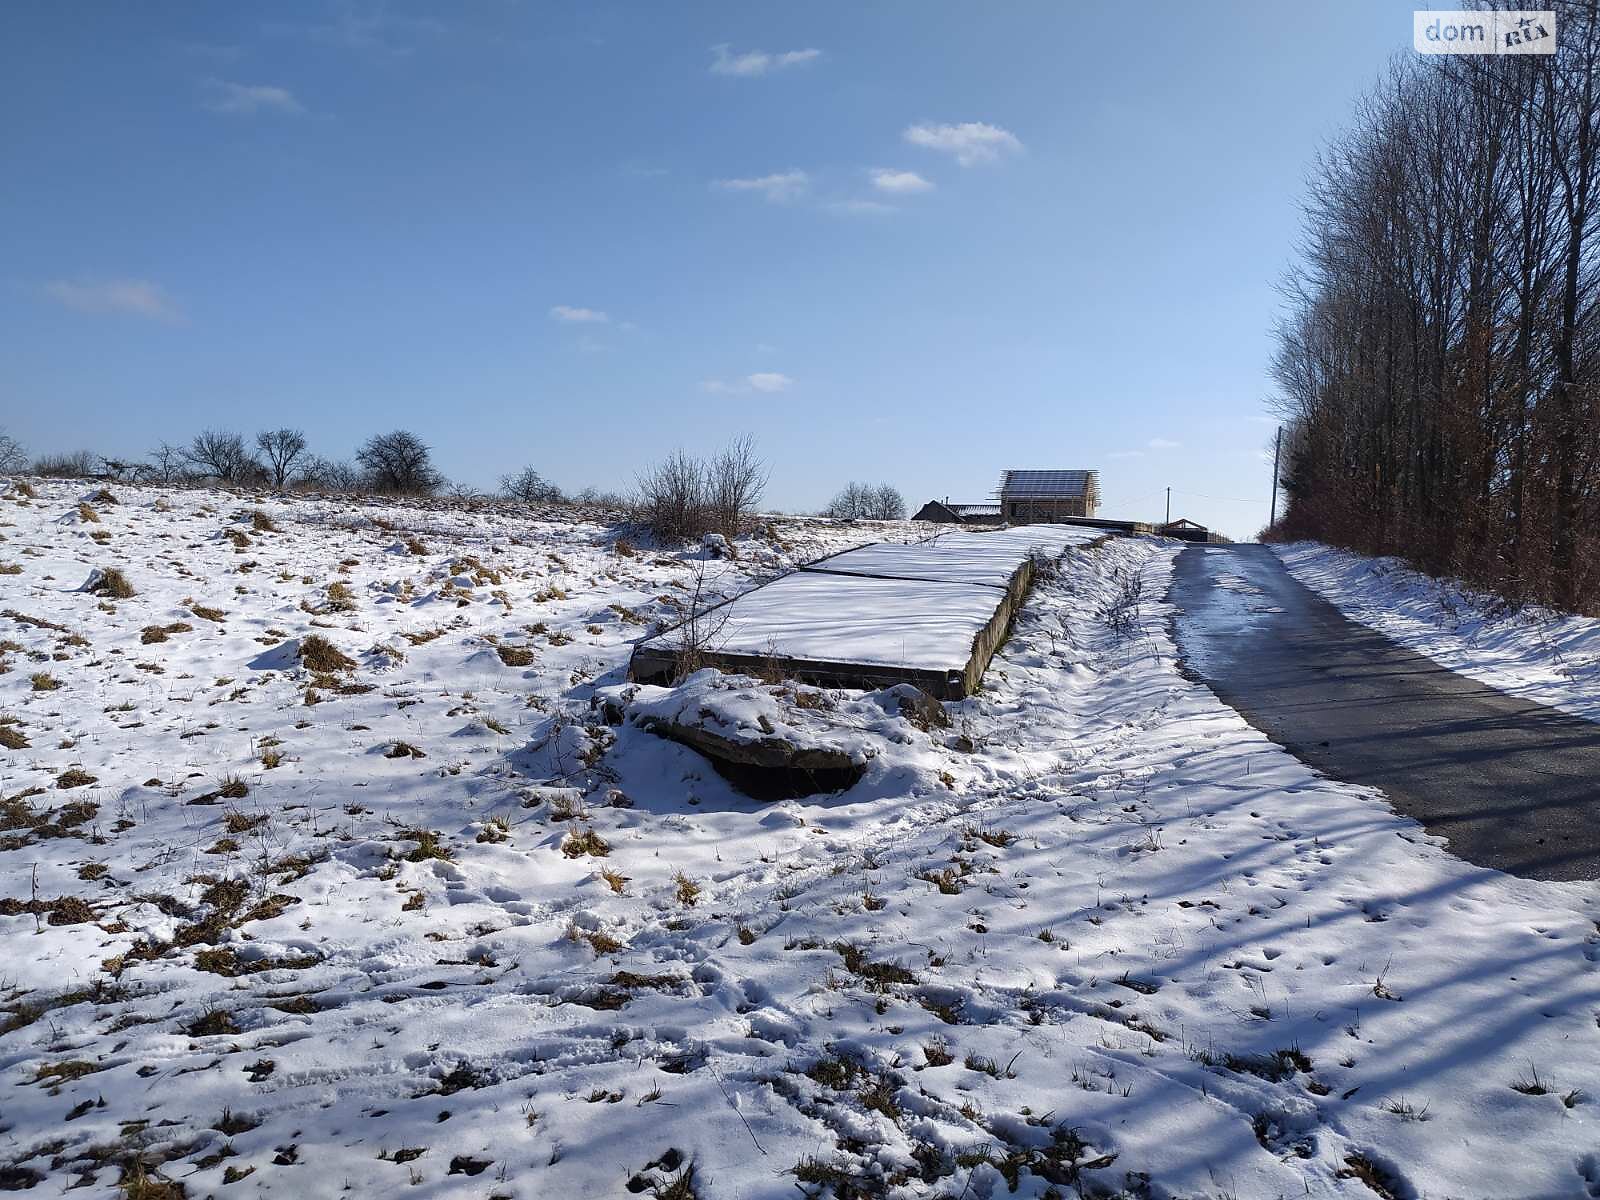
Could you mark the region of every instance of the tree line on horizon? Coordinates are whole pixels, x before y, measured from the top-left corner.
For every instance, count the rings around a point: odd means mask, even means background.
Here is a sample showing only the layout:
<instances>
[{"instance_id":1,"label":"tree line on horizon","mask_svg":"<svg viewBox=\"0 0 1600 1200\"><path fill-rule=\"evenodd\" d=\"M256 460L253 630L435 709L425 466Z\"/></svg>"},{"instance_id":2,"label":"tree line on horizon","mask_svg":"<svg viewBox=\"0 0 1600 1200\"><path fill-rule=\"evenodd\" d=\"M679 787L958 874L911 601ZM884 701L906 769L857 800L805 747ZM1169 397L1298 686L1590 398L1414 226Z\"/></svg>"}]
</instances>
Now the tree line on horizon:
<instances>
[{"instance_id":1,"label":"tree line on horizon","mask_svg":"<svg viewBox=\"0 0 1600 1200\"><path fill-rule=\"evenodd\" d=\"M30 459L22 446L0 429L0 474L30 473L41 477L102 479L167 486L227 486L337 495L371 494L396 497L431 497L443 493L460 502L489 499L471 486L450 483L433 464L431 446L409 430L395 430L368 438L347 461L312 454L306 434L297 428L262 430L249 439L234 431L207 429L182 444L163 442L140 461L118 460L85 450ZM747 530L764 493L769 474L751 435L740 435L714 456L701 458L680 449L640 473L630 494L588 488L570 495L530 466L500 477L498 498L528 505L581 505L615 510L641 522L655 535L668 540L692 540L714 533L730 539ZM904 519L907 509L902 495L889 484L874 486L851 482L818 515L847 520Z\"/></svg>"},{"instance_id":2,"label":"tree line on horizon","mask_svg":"<svg viewBox=\"0 0 1600 1200\"><path fill-rule=\"evenodd\" d=\"M1600 316L1596 306L1600 269L1600 19L1593 4L1556 2L1558 50L1554 55L1431 56L1400 64L1358 110L1353 125L1314 165L1305 212L1303 265L1288 280L1289 308L1278 329L1275 369L1288 426L1280 479L1288 496L1285 515L1268 536L1315 539L1370 555L1399 555L1430 574L1456 576L1517 603L1543 603L1568 611L1600 612Z\"/></svg>"}]
</instances>

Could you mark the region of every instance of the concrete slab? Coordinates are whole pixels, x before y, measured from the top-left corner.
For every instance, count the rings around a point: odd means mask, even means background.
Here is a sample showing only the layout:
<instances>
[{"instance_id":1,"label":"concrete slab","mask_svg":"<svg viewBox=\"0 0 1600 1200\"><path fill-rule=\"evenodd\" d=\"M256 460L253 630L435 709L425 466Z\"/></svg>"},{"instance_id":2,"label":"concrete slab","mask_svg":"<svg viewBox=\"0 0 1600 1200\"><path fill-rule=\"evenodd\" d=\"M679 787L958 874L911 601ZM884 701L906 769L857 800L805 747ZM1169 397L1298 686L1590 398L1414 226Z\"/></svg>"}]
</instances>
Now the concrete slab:
<instances>
[{"instance_id":1,"label":"concrete slab","mask_svg":"<svg viewBox=\"0 0 1600 1200\"><path fill-rule=\"evenodd\" d=\"M975 688L1032 581L1031 554L1038 550L1050 556L1098 540L1103 534L1079 527L1037 525L990 532L958 530L918 544L883 543L851 550L810 565L707 611L696 623L697 663L759 673L771 672L835 686L877 687L908 681L942 699L962 698ZM630 661L630 678L654 683L674 677L685 653L685 625L641 642Z\"/></svg>"}]
</instances>

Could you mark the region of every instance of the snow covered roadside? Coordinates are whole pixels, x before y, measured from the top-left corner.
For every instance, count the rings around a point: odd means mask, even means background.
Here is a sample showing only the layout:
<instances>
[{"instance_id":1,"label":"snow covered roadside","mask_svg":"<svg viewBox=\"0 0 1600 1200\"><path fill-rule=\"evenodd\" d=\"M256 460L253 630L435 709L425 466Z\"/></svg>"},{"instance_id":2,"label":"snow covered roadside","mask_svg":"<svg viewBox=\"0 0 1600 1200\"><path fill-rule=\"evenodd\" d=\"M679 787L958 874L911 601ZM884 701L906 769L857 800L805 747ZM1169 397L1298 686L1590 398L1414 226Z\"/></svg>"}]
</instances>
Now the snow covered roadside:
<instances>
[{"instance_id":1,"label":"snow covered roadside","mask_svg":"<svg viewBox=\"0 0 1600 1200\"><path fill-rule=\"evenodd\" d=\"M0 1171L46 1195L104 1196L141 1171L204 1195L614 1196L785 1197L1114 1195L1172 1197L1600 1195L1596 1101L1569 1091L1600 1077L1600 947L1595 888L1523 882L1457 862L1376 797L1321 780L1175 671L1167 606L1147 599L1115 627L1103 616L1140 576L1146 597L1163 595L1174 551L1151 540L1068 554L1060 580L1041 584L976 696L920 723L881 693L828 692L706 674L693 682L713 714L782 730L825 729L868 764L849 792L764 804L739 796L703 758L638 723L670 705L662 691L622 686L629 640L669 614L697 568L688 557L618 549L603 529L399 509L366 512L129 489L85 522L66 488L0 506L0 607L51 624L5 623L0 709L30 745L0 753L0 933L9 988L0 998ZM803 525L741 548L742 562L813 557L801 540L848 536ZM92 565L120 566L137 593L121 600L74 592ZM354 663L319 673L285 649L319 632Z\"/></svg>"},{"instance_id":2,"label":"snow covered roadside","mask_svg":"<svg viewBox=\"0 0 1600 1200\"><path fill-rule=\"evenodd\" d=\"M1292 543L1272 547L1294 576L1351 618L1461 674L1528 701L1560 709L1600 722L1600 619L1566 616L1535 608L1509 614L1495 597L1476 592L1452 580L1431 578L1392 558L1370 558L1315 543Z\"/></svg>"}]
</instances>

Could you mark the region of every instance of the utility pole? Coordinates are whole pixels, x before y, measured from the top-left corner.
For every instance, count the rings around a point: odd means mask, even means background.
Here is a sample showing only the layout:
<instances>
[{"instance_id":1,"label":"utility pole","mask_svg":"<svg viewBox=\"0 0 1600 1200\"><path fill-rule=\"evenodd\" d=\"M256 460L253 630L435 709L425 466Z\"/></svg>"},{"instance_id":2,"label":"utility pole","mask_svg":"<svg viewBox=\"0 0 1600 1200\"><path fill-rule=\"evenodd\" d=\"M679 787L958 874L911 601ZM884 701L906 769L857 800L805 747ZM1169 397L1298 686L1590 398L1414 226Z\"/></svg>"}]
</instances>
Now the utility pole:
<instances>
[{"instance_id":1,"label":"utility pole","mask_svg":"<svg viewBox=\"0 0 1600 1200\"><path fill-rule=\"evenodd\" d=\"M1166 511L1165 524L1171 524L1171 486L1166 487Z\"/></svg>"},{"instance_id":2,"label":"utility pole","mask_svg":"<svg viewBox=\"0 0 1600 1200\"><path fill-rule=\"evenodd\" d=\"M1282 425L1277 428L1275 439L1272 484L1272 494L1269 525L1276 525L1276 507L1279 479L1279 462L1281 446Z\"/></svg>"}]
</instances>

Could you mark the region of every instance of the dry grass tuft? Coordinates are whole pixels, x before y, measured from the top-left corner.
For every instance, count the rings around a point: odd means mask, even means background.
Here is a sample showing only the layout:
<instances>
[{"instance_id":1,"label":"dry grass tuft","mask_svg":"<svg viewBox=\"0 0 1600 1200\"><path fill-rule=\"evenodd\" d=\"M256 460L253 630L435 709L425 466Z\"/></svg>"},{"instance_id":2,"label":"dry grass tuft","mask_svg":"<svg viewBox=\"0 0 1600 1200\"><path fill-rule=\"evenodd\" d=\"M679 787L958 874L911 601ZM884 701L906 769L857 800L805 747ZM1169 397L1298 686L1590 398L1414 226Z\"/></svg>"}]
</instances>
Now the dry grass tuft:
<instances>
[{"instance_id":1,"label":"dry grass tuft","mask_svg":"<svg viewBox=\"0 0 1600 1200\"><path fill-rule=\"evenodd\" d=\"M216 623L220 623L225 620L226 613L219 609L197 604L191 604L188 609L195 617Z\"/></svg>"},{"instance_id":2,"label":"dry grass tuft","mask_svg":"<svg viewBox=\"0 0 1600 1200\"><path fill-rule=\"evenodd\" d=\"M311 634L302 639L299 646L299 657L303 666L317 674L331 674L355 669L355 661L343 653L325 637L319 634Z\"/></svg>"},{"instance_id":3,"label":"dry grass tuft","mask_svg":"<svg viewBox=\"0 0 1600 1200\"><path fill-rule=\"evenodd\" d=\"M601 857L609 855L610 845L591 827L586 827L581 833L574 828L561 843L561 850L565 856L575 858L587 855Z\"/></svg>"},{"instance_id":4,"label":"dry grass tuft","mask_svg":"<svg viewBox=\"0 0 1600 1200\"><path fill-rule=\"evenodd\" d=\"M80 768L72 767L64 771L57 777L54 786L62 790L91 785L97 782L97 777Z\"/></svg>"},{"instance_id":5,"label":"dry grass tuft","mask_svg":"<svg viewBox=\"0 0 1600 1200\"><path fill-rule=\"evenodd\" d=\"M192 625L179 621L164 626L154 625L144 627L141 633L141 644L153 644L166 642L170 635L193 631Z\"/></svg>"},{"instance_id":6,"label":"dry grass tuft","mask_svg":"<svg viewBox=\"0 0 1600 1200\"><path fill-rule=\"evenodd\" d=\"M59 689L62 685L60 680L46 672L37 672L29 676L31 686L33 691L53 691Z\"/></svg>"},{"instance_id":7,"label":"dry grass tuft","mask_svg":"<svg viewBox=\"0 0 1600 1200\"><path fill-rule=\"evenodd\" d=\"M262 510L257 509L250 512L251 524L253 530L259 533L264 532L277 532L278 528L270 516Z\"/></svg>"},{"instance_id":8,"label":"dry grass tuft","mask_svg":"<svg viewBox=\"0 0 1600 1200\"><path fill-rule=\"evenodd\" d=\"M98 570L88 589L89 593L112 599L126 599L135 595L136 591L120 569L112 567Z\"/></svg>"},{"instance_id":9,"label":"dry grass tuft","mask_svg":"<svg viewBox=\"0 0 1600 1200\"><path fill-rule=\"evenodd\" d=\"M681 871L675 874L674 879L676 897L680 903L687 907L696 905L702 891L702 886L691 879Z\"/></svg>"},{"instance_id":10,"label":"dry grass tuft","mask_svg":"<svg viewBox=\"0 0 1600 1200\"><path fill-rule=\"evenodd\" d=\"M533 664L535 655L531 649L523 646L500 645L495 648L503 664L510 667L523 667Z\"/></svg>"}]
</instances>

